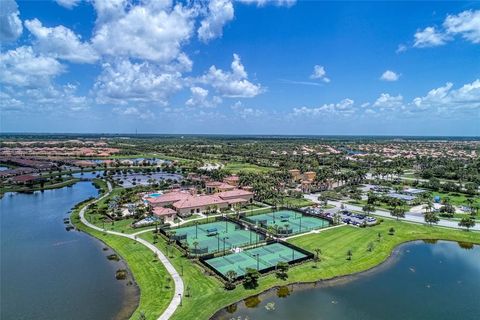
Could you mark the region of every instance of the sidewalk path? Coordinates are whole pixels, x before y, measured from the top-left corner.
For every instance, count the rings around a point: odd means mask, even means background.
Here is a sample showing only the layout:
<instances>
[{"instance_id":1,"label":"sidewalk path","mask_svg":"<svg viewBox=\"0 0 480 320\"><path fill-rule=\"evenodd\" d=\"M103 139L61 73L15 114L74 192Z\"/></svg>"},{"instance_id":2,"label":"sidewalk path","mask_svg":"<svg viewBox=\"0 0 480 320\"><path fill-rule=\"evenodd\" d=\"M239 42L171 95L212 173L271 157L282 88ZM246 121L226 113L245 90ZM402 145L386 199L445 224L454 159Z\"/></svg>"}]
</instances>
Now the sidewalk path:
<instances>
[{"instance_id":1,"label":"sidewalk path","mask_svg":"<svg viewBox=\"0 0 480 320\"><path fill-rule=\"evenodd\" d=\"M170 303L166 309L158 318L158 320L166 320L170 318L179 306L184 292L184 283L180 276L168 259L161 251L148 241L137 237L141 232L134 234L126 234L118 232L105 230L94 225L87 221L84 216L88 205L84 205L79 212L80 219L83 224L95 230L118 236L125 237L138 242L142 244L155 253L173 279L175 286L175 290L174 295ZM108 193L91 203L94 203L108 196L112 190L111 183L107 181L108 189ZM144 230L143 232L152 231L150 230Z\"/></svg>"}]
</instances>

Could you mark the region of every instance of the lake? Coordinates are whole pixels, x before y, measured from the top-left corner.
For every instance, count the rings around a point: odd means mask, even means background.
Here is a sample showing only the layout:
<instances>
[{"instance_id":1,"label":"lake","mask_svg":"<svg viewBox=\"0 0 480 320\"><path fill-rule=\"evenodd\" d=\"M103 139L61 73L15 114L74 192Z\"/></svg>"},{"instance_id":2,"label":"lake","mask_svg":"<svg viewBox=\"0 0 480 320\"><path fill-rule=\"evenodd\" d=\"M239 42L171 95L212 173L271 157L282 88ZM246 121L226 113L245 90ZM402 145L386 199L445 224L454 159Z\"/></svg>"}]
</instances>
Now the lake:
<instances>
[{"instance_id":1,"label":"lake","mask_svg":"<svg viewBox=\"0 0 480 320\"><path fill-rule=\"evenodd\" d=\"M440 241L434 244L419 241L406 244L398 248L392 260L372 271L340 280L308 285L290 286L272 290L258 296L239 303L217 313L216 319L282 320L287 319L333 319L338 320L349 319L376 320L433 319L437 320L457 319L468 320L478 319L480 312L480 246L472 246L466 249L454 242Z\"/></svg>"},{"instance_id":2,"label":"lake","mask_svg":"<svg viewBox=\"0 0 480 320\"><path fill-rule=\"evenodd\" d=\"M1 320L20 319L67 319L71 320L90 319L110 319L127 318L137 303L137 286L127 286L126 281L115 280L115 270L125 267L122 262L107 261L106 256L113 252L102 250L105 246L99 241L83 233L76 231L66 231L63 219L68 217L68 211L77 203L90 197L95 197L99 194L90 182L80 182L70 187L26 194L7 194L0 200L1 270L1 289L0 316Z\"/></svg>"}]
</instances>

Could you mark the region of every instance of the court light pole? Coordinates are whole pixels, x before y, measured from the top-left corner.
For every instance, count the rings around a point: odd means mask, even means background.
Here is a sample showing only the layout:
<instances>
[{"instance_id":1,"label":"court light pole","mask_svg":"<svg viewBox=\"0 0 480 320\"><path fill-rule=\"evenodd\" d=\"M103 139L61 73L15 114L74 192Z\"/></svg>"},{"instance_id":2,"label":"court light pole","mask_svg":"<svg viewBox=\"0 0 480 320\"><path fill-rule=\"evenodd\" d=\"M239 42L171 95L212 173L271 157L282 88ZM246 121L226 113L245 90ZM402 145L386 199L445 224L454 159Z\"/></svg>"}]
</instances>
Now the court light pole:
<instances>
[{"instance_id":1,"label":"court light pole","mask_svg":"<svg viewBox=\"0 0 480 320\"><path fill-rule=\"evenodd\" d=\"M196 221L195 224L196 230L195 228L196 232L196 239L198 239L198 221Z\"/></svg>"},{"instance_id":2,"label":"court light pole","mask_svg":"<svg viewBox=\"0 0 480 320\"><path fill-rule=\"evenodd\" d=\"M259 254L258 253L253 255L256 257L257 263L257 271L259 271Z\"/></svg>"},{"instance_id":3,"label":"court light pole","mask_svg":"<svg viewBox=\"0 0 480 320\"><path fill-rule=\"evenodd\" d=\"M217 236L217 241L218 239L217 244L217 252L220 251L220 238L218 234Z\"/></svg>"},{"instance_id":4,"label":"court light pole","mask_svg":"<svg viewBox=\"0 0 480 320\"><path fill-rule=\"evenodd\" d=\"M223 240L223 253L225 256L226 246L226 239L230 239L228 237L224 237Z\"/></svg>"}]
</instances>

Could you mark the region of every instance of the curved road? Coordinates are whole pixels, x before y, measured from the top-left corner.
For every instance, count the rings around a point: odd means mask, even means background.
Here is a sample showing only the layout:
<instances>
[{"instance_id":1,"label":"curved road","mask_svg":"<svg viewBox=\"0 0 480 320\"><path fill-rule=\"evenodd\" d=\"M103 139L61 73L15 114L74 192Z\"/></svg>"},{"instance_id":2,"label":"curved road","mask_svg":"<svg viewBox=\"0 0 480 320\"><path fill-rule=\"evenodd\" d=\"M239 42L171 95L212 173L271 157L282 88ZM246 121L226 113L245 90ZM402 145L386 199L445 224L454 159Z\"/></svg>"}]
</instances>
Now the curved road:
<instances>
[{"instance_id":1,"label":"curved road","mask_svg":"<svg viewBox=\"0 0 480 320\"><path fill-rule=\"evenodd\" d=\"M422 224L426 224L423 216L415 215L408 212L405 214L405 218L400 218L400 220L416 223ZM442 219L440 219L437 226L452 228L457 229L466 229L458 226L458 221L454 221ZM389 212L377 209L371 214L375 215L393 219ZM362 207L350 204L343 203L345 209L353 211L362 211ZM305 194L304 197L316 203L320 203L318 200L318 194ZM328 203L335 206L335 208L329 210L339 210L342 203L341 201L337 201L329 200ZM469 229L472 230L480 231L480 224L478 223L473 227Z\"/></svg>"},{"instance_id":2,"label":"curved road","mask_svg":"<svg viewBox=\"0 0 480 320\"><path fill-rule=\"evenodd\" d=\"M137 237L136 234L126 234L118 232L105 230L92 224L86 220L84 216L86 210L89 205L98 201L109 195L112 190L111 183L107 181L108 188L108 192L101 197L81 208L79 214L81 222L85 225L95 230L118 236L125 237L138 242L142 244L155 253L173 279L175 286L175 290L174 295L170 303L166 309L158 318L158 320L165 320L170 318L181 303L181 300L184 293L184 283L180 276L168 259L161 251L152 244L145 240Z\"/></svg>"}]
</instances>

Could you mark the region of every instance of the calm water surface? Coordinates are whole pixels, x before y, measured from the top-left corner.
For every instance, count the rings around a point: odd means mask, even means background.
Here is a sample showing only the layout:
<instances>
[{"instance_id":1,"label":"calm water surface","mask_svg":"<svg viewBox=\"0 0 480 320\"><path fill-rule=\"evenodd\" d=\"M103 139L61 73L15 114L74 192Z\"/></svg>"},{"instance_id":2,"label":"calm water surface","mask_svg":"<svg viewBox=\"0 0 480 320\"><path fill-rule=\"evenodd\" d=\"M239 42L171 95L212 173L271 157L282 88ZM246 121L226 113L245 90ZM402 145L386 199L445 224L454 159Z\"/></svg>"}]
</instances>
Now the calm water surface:
<instances>
[{"instance_id":1,"label":"calm water surface","mask_svg":"<svg viewBox=\"0 0 480 320\"><path fill-rule=\"evenodd\" d=\"M217 319L248 319L255 320L312 319L359 320L383 320L428 319L443 320L458 319L467 320L480 319L480 246L463 249L456 242L441 242L430 244L422 242L409 243L399 248L397 257L390 265L381 267L376 271L354 277L350 282L319 284L314 289L313 285L298 287L286 287L268 292L259 296L231 306L217 315ZM277 296L287 296L282 298Z\"/></svg>"},{"instance_id":2,"label":"calm water surface","mask_svg":"<svg viewBox=\"0 0 480 320\"><path fill-rule=\"evenodd\" d=\"M1 320L38 319L52 320L57 319L112 319L125 316L118 313L125 310L123 306L127 298L131 300L133 287L115 279L115 271L121 267L121 263L108 261L105 256L109 253L102 250L104 245L86 234L75 231L66 232L63 218L68 217L68 212L76 203L99 194L90 182L80 182L71 187L27 194L6 194L0 201L1 269L1 283L0 316Z\"/></svg>"}]
</instances>

